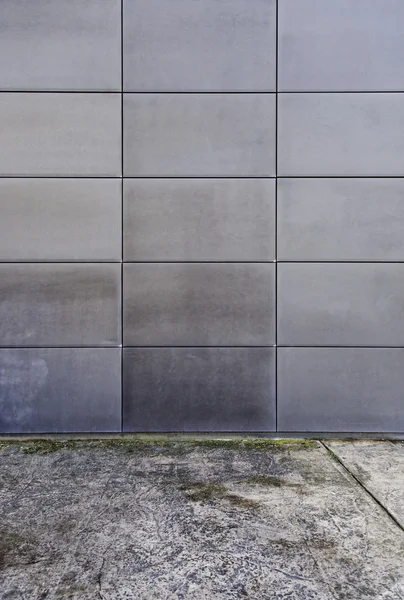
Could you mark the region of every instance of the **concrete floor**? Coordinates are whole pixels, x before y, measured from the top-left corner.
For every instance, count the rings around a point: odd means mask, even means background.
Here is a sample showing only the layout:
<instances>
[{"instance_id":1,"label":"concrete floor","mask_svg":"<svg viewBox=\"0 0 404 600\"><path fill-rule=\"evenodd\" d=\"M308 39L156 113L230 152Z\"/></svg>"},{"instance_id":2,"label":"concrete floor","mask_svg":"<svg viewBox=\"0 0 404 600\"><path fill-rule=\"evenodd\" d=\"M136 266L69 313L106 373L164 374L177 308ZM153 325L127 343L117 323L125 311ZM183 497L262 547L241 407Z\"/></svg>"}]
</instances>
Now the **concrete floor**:
<instances>
[{"instance_id":1,"label":"concrete floor","mask_svg":"<svg viewBox=\"0 0 404 600\"><path fill-rule=\"evenodd\" d=\"M404 598L404 444L399 442L305 442L283 443L271 441L193 441L128 439L112 441L22 442L0 443L0 599L49 600L64 598L86 600L219 600L244 599L325 600L340 599L398 600Z\"/></svg>"}]
</instances>

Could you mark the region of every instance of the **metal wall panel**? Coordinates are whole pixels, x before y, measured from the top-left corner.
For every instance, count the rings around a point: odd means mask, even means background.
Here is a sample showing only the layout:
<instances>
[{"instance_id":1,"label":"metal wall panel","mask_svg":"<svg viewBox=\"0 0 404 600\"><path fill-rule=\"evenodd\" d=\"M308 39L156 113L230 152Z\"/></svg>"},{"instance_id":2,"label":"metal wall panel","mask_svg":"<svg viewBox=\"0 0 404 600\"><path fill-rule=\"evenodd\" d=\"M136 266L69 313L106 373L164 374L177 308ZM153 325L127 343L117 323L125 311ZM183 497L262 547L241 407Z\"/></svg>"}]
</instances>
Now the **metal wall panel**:
<instances>
[{"instance_id":1,"label":"metal wall panel","mask_svg":"<svg viewBox=\"0 0 404 600\"><path fill-rule=\"evenodd\" d=\"M278 110L278 175L283 176L402 176L404 172L404 138L401 134L404 127L404 94L398 93L349 93L319 94L280 94Z\"/></svg>"},{"instance_id":2,"label":"metal wall panel","mask_svg":"<svg viewBox=\"0 0 404 600\"><path fill-rule=\"evenodd\" d=\"M272 264L212 263L191 264L187 263L124 264L123 292L124 316L123 322L124 344L131 346L249 346L270 345L274 343L275 322L274 315L274 269Z\"/></svg>"},{"instance_id":3,"label":"metal wall panel","mask_svg":"<svg viewBox=\"0 0 404 600\"><path fill-rule=\"evenodd\" d=\"M205 0L201 2L191 2L187 0L150 0L142 2L135 0L124 0L124 91L275 91L276 71L276 0Z\"/></svg>"},{"instance_id":4,"label":"metal wall panel","mask_svg":"<svg viewBox=\"0 0 404 600\"><path fill-rule=\"evenodd\" d=\"M71 0L67 1L31 0L2 0L0 15L0 90L119 90L121 78L121 11L120 0Z\"/></svg>"},{"instance_id":5,"label":"metal wall panel","mask_svg":"<svg viewBox=\"0 0 404 600\"><path fill-rule=\"evenodd\" d=\"M125 94L124 99L124 176L238 176L275 176L275 96L271 94L174 94Z\"/></svg>"},{"instance_id":6,"label":"metal wall panel","mask_svg":"<svg viewBox=\"0 0 404 600\"><path fill-rule=\"evenodd\" d=\"M0 94L0 176L119 176L121 172L121 100L119 94L15 93Z\"/></svg>"},{"instance_id":7,"label":"metal wall panel","mask_svg":"<svg viewBox=\"0 0 404 600\"><path fill-rule=\"evenodd\" d=\"M121 181L117 179L17 179L7 179L0 179L0 261L121 261Z\"/></svg>"},{"instance_id":8,"label":"metal wall panel","mask_svg":"<svg viewBox=\"0 0 404 600\"><path fill-rule=\"evenodd\" d=\"M275 350L271 348L127 348L124 352L124 431L275 431Z\"/></svg>"},{"instance_id":9,"label":"metal wall panel","mask_svg":"<svg viewBox=\"0 0 404 600\"><path fill-rule=\"evenodd\" d=\"M0 433L49 433L72 432L116 432L121 430L121 353L120 349L86 348L58 348L46 349L21 348L17 349L0 349Z\"/></svg>"},{"instance_id":10,"label":"metal wall panel","mask_svg":"<svg viewBox=\"0 0 404 600\"><path fill-rule=\"evenodd\" d=\"M350 264L293 263L278 265L278 344L289 346L404 346L404 264L382 264L378 263Z\"/></svg>"},{"instance_id":11,"label":"metal wall panel","mask_svg":"<svg viewBox=\"0 0 404 600\"><path fill-rule=\"evenodd\" d=\"M120 266L112 264L4 264L0 265L0 346L111 346L120 344Z\"/></svg>"},{"instance_id":12,"label":"metal wall panel","mask_svg":"<svg viewBox=\"0 0 404 600\"><path fill-rule=\"evenodd\" d=\"M321 432L402 432L404 428L403 397L404 377L404 349L370 348L278 348L278 427L280 431Z\"/></svg>"},{"instance_id":13,"label":"metal wall panel","mask_svg":"<svg viewBox=\"0 0 404 600\"><path fill-rule=\"evenodd\" d=\"M404 63L402 59L404 51L404 41L402 33L402 25L404 17L404 3L400 0L281 0L278 5L279 15L279 90L306 91L404 91Z\"/></svg>"},{"instance_id":14,"label":"metal wall panel","mask_svg":"<svg viewBox=\"0 0 404 600\"><path fill-rule=\"evenodd\" d=\"M124 181L124 259L130 261L266 261L275 259L275 180L265 179L133 179Z\"/></svg>"},{"instance_id":15,"label":"metal wall panel","mask_svg":"<svg viewBox=\"0 0 404 600\"><path fill-rule=\"evenodd\" d=\"M277 206L278 256L279 260L304 261L400 261L404 260L404 179L388 178L287 178L277 181Z\"/></svg>"}]
</instances>

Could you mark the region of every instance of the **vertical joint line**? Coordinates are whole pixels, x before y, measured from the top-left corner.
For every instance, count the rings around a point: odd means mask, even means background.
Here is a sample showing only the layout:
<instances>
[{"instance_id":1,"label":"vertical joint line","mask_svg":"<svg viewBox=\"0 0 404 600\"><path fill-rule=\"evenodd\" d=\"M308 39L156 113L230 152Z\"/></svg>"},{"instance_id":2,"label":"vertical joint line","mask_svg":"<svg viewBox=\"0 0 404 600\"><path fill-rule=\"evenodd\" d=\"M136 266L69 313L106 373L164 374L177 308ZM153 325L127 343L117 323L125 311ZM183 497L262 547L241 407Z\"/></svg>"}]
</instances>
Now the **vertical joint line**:
<instances>
[{"instance_id":1,"label":"vertical joint line","mask_svg":"<svg viewBox=\"0 0 404 600\"><path fill-rule=\"evenodd\" d=\"M123 172L124 164L124 147L123 140L124 136L123 115L123 83L124 79L123 66L123 10L124 0L121 0L121 301L120 305L121 315L120 323L121 327L121 354L120 358L121 362L121 385L120 389L121 399L121 434L123 431L123 378L124 369L123 360L124 356L123 345L123 283L123 272L124 250L124 208L123 181L124 170Z\"/></svg>"},{"instance_id":2,"label":"vertical joint line","mask_svg":"<svg viewBox=\"0 0 404 600\"><path fill-rule=\"evenodd\" d=\"M277 271L278 251L278 186L278 103L278 24L279 0L276 0L276 31L275 40L276 44L275 59L275 79L276 83L275 94L275 216L274 214L275 222L275 287L274 291L275 295L274 301L275 335L275 421L275 428L278 432L278 346L278 319L277 315L278 291L278 275Z\"/></svg>"}]
</instances>

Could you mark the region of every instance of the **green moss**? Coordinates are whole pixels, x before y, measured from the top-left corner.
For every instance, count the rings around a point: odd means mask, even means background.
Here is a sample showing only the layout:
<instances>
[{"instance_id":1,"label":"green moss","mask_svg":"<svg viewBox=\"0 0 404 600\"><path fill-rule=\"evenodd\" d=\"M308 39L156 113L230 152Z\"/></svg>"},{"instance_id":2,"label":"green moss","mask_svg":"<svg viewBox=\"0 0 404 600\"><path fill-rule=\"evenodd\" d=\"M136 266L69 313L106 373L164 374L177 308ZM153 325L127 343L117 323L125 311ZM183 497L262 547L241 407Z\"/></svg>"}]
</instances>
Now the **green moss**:
<instances>
[{"instance_id":1,"label":"green moss","mask_svg":"<svg viewBox=\"0 0 404 600\"><path fill-rule=\"evenodd\" d=\"M37 541L29 537L25 537L17 532L8 530L0 529L0 571L6 566L8 562L13 562L12 557L17 556L22 560L22 564L28 564L36 560Z\"/></svg>"},{"instance_id":2,"label":"green moss","mask_svg":"<svg viewBox=\"0 0 404 600\"><path fill-rule=\"evenodd\" d=\"M259 503L257 501L243 497L239 495L232 493L228 493L223 497L227 500L234 506L249 509L255 509L259 507Z\"/></svg>"},{"instance_id":3,"label":"green moss","mask_svg":"<svg viewBox=\"0 0 404 600\"><path fill-rule=\"evenodd\" d=\"M229 492L226 487L220 484L208 482L194 482L187 485L181 486L181 490L185 492L188 499L193 502L211 502L215 500L223 500L228 501L232 506L249 509L253 509L258 507L259 503L253 500L246 498L234 493Z\"/></svg>"},{"instance_id":4,"label":"green moss","mask_svg":"<svg viewBox=\"0 0 404 600\"><path fill-rule=\"evenodd\" d=\"M210 501L216 498L223 498L227 493L227 489L223 486L218 484L205 482L197 482L187 485L181 486L181 490L185 492L189 500L196 502Z\"/></svg>"},{"instance_id":5,"label":"green moss","mask_svg":"<svg viewBox=\"0 0 404 600\"><path fill-rule=\"evenodd\" d=\"M239 438L226 439L222 438L160 437L151 436L123 437L100 439L74 439L64 440L40 438L25 441L17 440L8 440L0 443L0 449L12 447L18 447L26 454L48 454L63 450L88 449L100 449L107 450L124 449L129 452L153 451L158 452L164 451L174 455L181 455L191 452L195 449L218 449L242 451L273 451L282 449L288 451L309 449L317 447L317 442L313 440L290 439L282 440L273 439Z\"/></svg>"},{"instance_id":6,"label":"green moss","mask_svg":"<svg viewBox=\"0 0 404 600\"><path fill-rule=\"evenodd\" d=\"M262 486L273 487L300 487L300 484L291 483L282 478L273 476L255 476L248 479L246 483L253 484Z\"/></svg>"},{"instance_id":7,"label":"green moss","mask_svg":"<svg viewBox=\"0 0 404 600\"><path fill-rule=\"evenodd\" d=\"M63 449L72 450L78 446L74 440L61 441L49 440L42 439L44 440L35 440L30 442L24 443L20 443L20 447L23 453L31 455L34 454L41 454L41 455L53 453Z\"/></svg>"}]
</instances>

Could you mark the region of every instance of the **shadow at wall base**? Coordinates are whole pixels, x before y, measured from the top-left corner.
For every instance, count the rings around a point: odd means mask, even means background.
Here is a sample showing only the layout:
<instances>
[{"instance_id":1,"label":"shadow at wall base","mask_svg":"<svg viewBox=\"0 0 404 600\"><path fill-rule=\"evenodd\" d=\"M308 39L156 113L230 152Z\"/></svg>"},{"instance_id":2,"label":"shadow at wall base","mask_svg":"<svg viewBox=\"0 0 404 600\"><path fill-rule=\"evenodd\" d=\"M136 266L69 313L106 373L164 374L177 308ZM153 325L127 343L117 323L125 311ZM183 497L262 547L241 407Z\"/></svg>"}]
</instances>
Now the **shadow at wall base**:
<instances>
[{"instance_id":1,"label":"shadow at wall base","mask_svg":"<svg viewBox=\"0 0 404 600\"><path fill-rule=\"evenodd\" d=\"M346 440L404 441L404 432L317 432L280 432L249 432L245 434L238 432L223 432L219 433L205 432L169 432L117 433L67 433L46 433L24 434L16 433L0 434L0 443L9 440L15 441L22 440L37 440L44 439L61 441L65 439L72 440L130 440L151 442L166 441L176 442L187 441L217 441L268 440L322 440L327 439Z\"/></svg>"}]
</instances>

